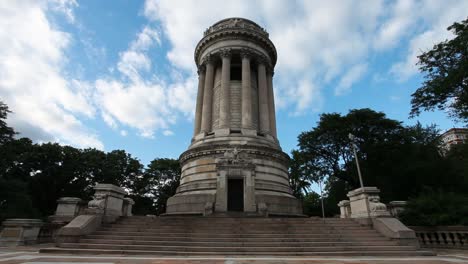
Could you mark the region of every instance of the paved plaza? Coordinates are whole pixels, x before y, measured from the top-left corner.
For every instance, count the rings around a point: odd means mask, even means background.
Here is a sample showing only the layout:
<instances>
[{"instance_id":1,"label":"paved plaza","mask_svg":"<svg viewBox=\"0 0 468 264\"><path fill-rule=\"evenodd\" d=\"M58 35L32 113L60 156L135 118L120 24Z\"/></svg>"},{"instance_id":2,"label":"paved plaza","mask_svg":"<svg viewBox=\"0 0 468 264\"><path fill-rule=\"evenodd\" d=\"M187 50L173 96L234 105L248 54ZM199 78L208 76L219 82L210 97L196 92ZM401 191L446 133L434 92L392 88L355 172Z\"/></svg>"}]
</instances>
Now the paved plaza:
<instances>
[{"instance_id":1,"label":"paved plaza","mask_svg":"<svg viewBox=\"0 0 468 264\"><path fill-rule=\"evenodd\" d=\"M0 248L0 264L47 264L51 263L62 264L85 263L102 264L163 264L167 263L176 264L188 263L193 264L203 263L210 264L234 264L249 263L298 264L309 263L332 264L369 264L373 263L382 264L431 264L454 263L468 263L468 251L439 251L438 256L432 257L297 257L231 257L227 256L209 257L168 257L146 256L123 256L114 255L110 256L100 255L69 255L47 254L39 254L36 247L21 247L16 249Z\"/></svg>"}]
</instances>

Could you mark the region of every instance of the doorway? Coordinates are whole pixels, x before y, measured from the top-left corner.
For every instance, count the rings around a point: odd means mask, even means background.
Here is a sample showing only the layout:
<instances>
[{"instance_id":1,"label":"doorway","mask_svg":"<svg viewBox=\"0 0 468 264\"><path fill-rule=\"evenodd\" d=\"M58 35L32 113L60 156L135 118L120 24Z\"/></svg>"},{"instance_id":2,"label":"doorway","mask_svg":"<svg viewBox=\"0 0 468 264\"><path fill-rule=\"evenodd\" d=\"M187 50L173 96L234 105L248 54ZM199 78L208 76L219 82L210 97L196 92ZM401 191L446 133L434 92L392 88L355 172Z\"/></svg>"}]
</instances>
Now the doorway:
<instances>
[{"instance_id":1,"label":"doorway","mask_svg":"<svg viewBox=\"0 0 468 264\"><path fill-rule=\"evenodd\" d=\"M240 212L244 211L244 188L243 179L228 179L228 211L240 211Z\"/></svg>"}]
</instances>

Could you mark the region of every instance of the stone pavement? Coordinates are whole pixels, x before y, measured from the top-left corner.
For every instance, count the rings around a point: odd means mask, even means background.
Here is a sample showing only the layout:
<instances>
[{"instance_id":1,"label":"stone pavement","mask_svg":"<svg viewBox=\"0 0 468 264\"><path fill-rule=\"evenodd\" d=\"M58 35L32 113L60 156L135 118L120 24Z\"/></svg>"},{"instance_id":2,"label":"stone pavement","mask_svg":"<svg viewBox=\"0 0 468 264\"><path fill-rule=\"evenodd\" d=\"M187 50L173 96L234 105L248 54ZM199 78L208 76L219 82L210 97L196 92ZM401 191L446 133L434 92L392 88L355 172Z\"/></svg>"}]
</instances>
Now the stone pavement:
<instances>
[{"instance_id":1,"label":"stone pavement","mask_svg":"<svg viewBox=\"0 0 468 264\"><path fill-rule=\"evenodd\" d=\"M178 264L186 263L193 264L258 264L262 263L283 264L301 264L305 263L336 264L369 264L373 263L380 264L425 264L468 263L468 251L438 251L439 256L431 257L399 257L395 258L391 257L227 257L223 256L217 257L168 257L146 256L112 256L98 255L94 256L84 255L63 255L39 254L36 247L19 247L14 249L0 248L0 264L74 264L82 263L105 264Z\"/></svg>"}]
</instances>

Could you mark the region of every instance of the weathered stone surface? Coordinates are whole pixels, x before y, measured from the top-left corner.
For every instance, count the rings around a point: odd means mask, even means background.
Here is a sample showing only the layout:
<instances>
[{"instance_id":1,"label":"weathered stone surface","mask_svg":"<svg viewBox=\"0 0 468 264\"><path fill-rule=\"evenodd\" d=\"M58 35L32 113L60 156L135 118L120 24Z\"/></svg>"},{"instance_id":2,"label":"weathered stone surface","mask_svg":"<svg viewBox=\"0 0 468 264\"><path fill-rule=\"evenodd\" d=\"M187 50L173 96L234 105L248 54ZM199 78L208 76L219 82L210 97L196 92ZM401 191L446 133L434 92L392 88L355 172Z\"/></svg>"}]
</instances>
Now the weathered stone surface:
<instances>
[{"instance_id":1,"label":"weathered stone surface","mask_svg":"<svg viewBox=\"0 0 468 264\"><path fill-rule=\"evenodd\" d=\"M351 210L351 218L359 218L382 217L389 217L390 215L386 208L385 204L380 203L380 199L379 195L380 191L377 187L365 187L363 188L358 188L347 193L347 195L349 198Z\"/></svg>"},{"instance_id":2,"label":"weathered stone surface","mask_svg":"<svg viewBox=\"0 0 468 264\"><path fill-rule=\"evenodd\" d=\"M6 219L2 224L3 228L0 234L0 246L13 246L35 244L37 241L38 235L41 227L44 223L39 219Z\"/></svg>"},{"instance_id":3,"label":"weathered stone surface","mask_svg":"<svg viewBox=\"0 0 468 264\"><path fill-rule=\"evenodd\" d=\"M167 214L208 214L231 211L241 211L247 214L270 215L298 215L303 212L300 203L293 197L288 178L288 164L289 158L281 149L277 139L272 80L274 67L277 57L276 50L266 31L251 21L239 18L233 18L217 22L200 41L195 51L195 61L199 69L205 69L205 80L199 79L199 92L197 100L195 132L189 149L180 156L182 168L181 183L175 195L167 200ZM229 26L230 31L224 31Z\"/></svg>"}]
</instances>

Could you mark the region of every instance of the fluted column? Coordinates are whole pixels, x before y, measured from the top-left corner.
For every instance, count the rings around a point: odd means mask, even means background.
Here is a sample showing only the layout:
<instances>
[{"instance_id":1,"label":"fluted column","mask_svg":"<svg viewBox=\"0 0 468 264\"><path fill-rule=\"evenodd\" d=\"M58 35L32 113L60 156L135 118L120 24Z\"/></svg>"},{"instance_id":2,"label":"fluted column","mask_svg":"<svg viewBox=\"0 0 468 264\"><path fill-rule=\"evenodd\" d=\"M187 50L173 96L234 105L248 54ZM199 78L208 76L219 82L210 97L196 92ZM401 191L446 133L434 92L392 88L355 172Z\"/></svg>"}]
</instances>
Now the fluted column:
<instances>
[{"instance_id":1,"label":"fluted column","mask_svg":"<svg viewBox=\"0 0 468 264\"><path fill-rule=\"evenodd\" d=\"M241 103L241 116L242 120L241 127L249 129L253 127L252 122L252 100L251 77L251 72L250 63L251 55L247 51L241 53L242 61L242 80Z\"/></svg>"},{"instance_id":2,"label":"fluted column","mask_svg":"<svg viewBox=\"0 0 468 264\"><path fill-rule=\"evenodd\" d=\"M204 94L203 92L204 88L205 74L205 69L204 65L201 65L198 70L198 76L199 78L197 96L196 106L195 121L194 132L194 136L200 133L201 127L202 112L203 104L203 98Z\"/></svg>"},{"instance_id":3,"label":"fluted column","mask_svg":"<svg viewBox=\"0 0 468 264\"><path fill-rule=\"evenodd\" d=\"M206 133L211 131L212 115L212 99L213 89L214 73L214 69L213 60L211 56L206 56L206 69L204 85L203 103L202 112L201 131Z\"/></svg>"},{"instance_id":4,"label":"fluted column","mask_svg":"<svg viewBox=\"0 0 468 264\"><path fill-rule=\"evenodd\" d=\"M230 50L224 50L220 53L222 60L221 85L220 107L219 120L219 128L228 128L230 125L230 92L229 88L230 84L230 76L231 54Z\"/></svg>"},{"instance_id":5,"label":"fluted column","mask_svg":"<svg viewBox=\"0 0 468 264\"><path fill-rule=\"evenodd\" d=\"M268 97L268 93L266 75L266 65L265 59L259 59L258 68L258 73L259 95L259 115L260 131L264 133L270 133L270 120L269 116Z\"/></svg>"},{"instance_id":6,"label":"fluted column","mask_svg":"<svg viewBox=\"0 0 468 264\"><path fill-rule=\"evenodd\" d=\"M269 69L267 73L268 98L269 100L268 102L269 108L270 128L271 133L273 137L277 138L276 123L275 105L274 98L274 93L272 81L273 75L274 74L273 69Z\"/></svg>"}]
</instances>

